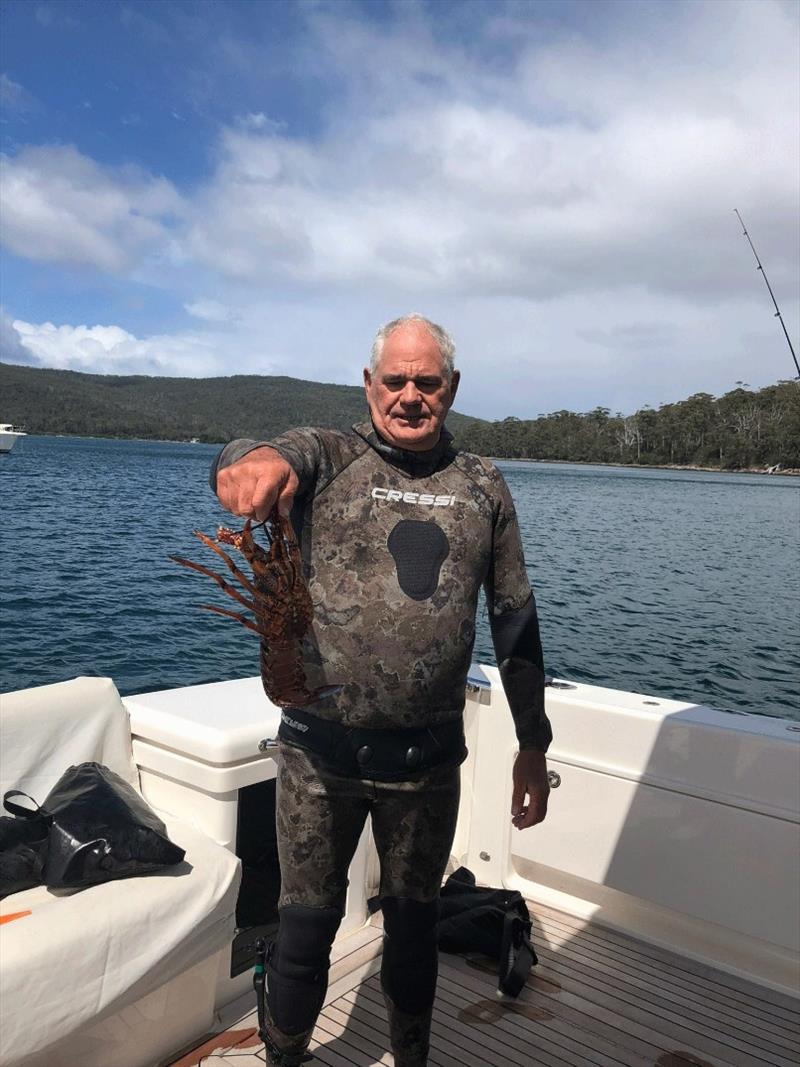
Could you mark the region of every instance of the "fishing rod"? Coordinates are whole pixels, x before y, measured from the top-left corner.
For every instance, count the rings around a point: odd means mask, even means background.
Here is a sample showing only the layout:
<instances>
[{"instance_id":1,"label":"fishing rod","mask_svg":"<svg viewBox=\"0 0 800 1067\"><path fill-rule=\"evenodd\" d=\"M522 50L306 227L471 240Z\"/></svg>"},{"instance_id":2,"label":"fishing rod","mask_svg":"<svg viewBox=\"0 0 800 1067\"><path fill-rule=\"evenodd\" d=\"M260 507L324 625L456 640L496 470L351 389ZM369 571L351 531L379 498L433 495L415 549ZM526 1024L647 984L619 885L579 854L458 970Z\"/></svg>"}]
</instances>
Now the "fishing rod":
<instances>
[{"instance_id":1,"label":"fishing rod","mask_svg":"<svg viewBox=\"0 0 800 1067\"><path fill-rule=\"evenodd\" d=\"M757 270L761 272L775 307L775 317L779 318L785 336L800 379L800 366L791 341L785 324L772 289L758 255L738 209L734 210L742 226L743 234L747 239L758 265Z\"/></svg>"}]
</instances>

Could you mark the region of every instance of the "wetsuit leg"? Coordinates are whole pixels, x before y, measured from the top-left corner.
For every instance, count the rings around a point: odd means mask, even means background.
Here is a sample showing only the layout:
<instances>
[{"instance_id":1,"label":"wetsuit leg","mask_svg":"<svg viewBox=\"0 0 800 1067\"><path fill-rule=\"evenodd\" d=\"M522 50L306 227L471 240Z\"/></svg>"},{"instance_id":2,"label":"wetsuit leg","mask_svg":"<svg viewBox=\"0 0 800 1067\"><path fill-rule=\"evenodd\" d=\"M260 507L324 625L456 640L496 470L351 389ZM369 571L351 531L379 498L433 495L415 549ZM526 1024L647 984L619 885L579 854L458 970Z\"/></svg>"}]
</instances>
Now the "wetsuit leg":
<instances>
[{"instance_id":1,"label":"wetsuit leg","mask_svg":"<svg viewBox=\"0 0 800 1067\"><path fill-rule=\"evenodd\" d=\"M343 913L347 884L347 871L370 808L365 783L327 774L313 757L298 749L283 745L277 783L276 819L281 878L278 936L270 948L267 966L267 1030L272 1046L273 1063L290 1065L299 1062L307 1047L327 990L330 950Z\"/></svg>"},{"instance_id":2,"label":"wetsuit leg","mask_svg":"<svg viewBox=\"0 0 800 1067\"><path fill-rule=\"evenodd\" d=\"M384 938L381 980L389 1017L391 1041L397 1067L426 1067L438 967L436 931L439 889L450 854L458 811L460 776L458 767L434 772L417 782L394 785L378 785L372 811L373 832L381 863L381 897L384 919Z\"/></svg>"},{"instance_id":3,"label":"wetsuit leg","mask_svg":"<svg viewBox=\"0 0 800 1067\"><path fill-rule=\"evenodd\" d=\"M267 998L267 1033L271 1043L274 1062L289 1065L297 1062L308 1045L327 990L331 946L342 917L341 909L337 907L309 907L294 904L280 908L279 932L269 951L266 970Z\"/></svg>"}]
</instances>

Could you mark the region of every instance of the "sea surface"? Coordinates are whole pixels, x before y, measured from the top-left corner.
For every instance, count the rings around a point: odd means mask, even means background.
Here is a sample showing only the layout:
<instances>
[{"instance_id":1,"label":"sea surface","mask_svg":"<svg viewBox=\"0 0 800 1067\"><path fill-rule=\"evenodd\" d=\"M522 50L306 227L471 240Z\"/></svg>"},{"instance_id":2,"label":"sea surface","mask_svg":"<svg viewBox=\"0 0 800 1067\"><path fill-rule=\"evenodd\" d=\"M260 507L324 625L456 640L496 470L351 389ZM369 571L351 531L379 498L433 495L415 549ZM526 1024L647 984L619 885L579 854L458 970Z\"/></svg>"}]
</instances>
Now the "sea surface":
<instances>
[{"instance_id":1,"label":"sea surface","mask_svg":"<svg viewBox=\"0 0 800 1067\"><path fill-rule=\"evenodd\" d=\"M740 711L798 719L800 566L798 551L800 480L787 477L498 461L516 502L531 580L537 595L547 671L555 676ZM85 675L110 675L123 694L258 674L257 639L236 624L196 609L197 602L216 598L213 586L169 561L170 551L202 559L204 550L190 533L195 527L210 532L227 519L207 486L207 473L216 445L28 436L0 461L3 523L0 532L0 588L2 595L0 690L7 691ZM475 660L494 662L484 607L480 607Z\"/></svg>"}]
</instances>

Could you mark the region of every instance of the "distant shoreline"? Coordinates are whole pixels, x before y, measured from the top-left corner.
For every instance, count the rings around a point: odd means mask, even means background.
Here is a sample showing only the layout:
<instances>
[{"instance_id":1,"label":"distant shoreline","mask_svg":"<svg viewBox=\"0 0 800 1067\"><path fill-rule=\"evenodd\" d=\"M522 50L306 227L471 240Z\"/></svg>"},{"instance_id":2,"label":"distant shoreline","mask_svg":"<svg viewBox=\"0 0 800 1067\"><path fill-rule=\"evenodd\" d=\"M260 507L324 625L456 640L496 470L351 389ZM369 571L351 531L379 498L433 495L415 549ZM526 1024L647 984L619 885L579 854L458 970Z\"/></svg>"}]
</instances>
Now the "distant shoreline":
<instances>
[{"instance_id":1,"label":"distant shoreline","mask_svg":"<svg viewBox=\"0 0 800 1067\"><path fill-rule=\"evenodd\" d=\"M767 468L724 468L695 465L615 463L597 460L538 459L531 457L517 457L491 456L485 458L511 463L560 464L579 466L598 466L621 469L664 470L693 471L732 474L747 474L800 476L800 468L788 468L770 472ZM221 448L225 442L215 441L190 440L185 438L162 438L116 435L93 435L40 432L28 433L29 437L41 436L42 437L91 440L136 441L144 443L152 443L193 445L197 444Z\"/></svg>"},{"instance_id":2,"label":"distant shoreline","mask_svg":"<svg viewBox=\"0 0 800 1067\"><path fill-rule=\"evenodd\" d=\"M491 456L490 460L514 463L530 463L550 465L561 464L580 466L600 466L621 469L664 470L691 471L732 474L756 474L770 476L800 476L800 468L788 468L774 471L764 468L725 468L694 465L613 463L605 461L595 460L580 461L561 459L540 459L520 457Z\"/></svg>"}]
</instances>

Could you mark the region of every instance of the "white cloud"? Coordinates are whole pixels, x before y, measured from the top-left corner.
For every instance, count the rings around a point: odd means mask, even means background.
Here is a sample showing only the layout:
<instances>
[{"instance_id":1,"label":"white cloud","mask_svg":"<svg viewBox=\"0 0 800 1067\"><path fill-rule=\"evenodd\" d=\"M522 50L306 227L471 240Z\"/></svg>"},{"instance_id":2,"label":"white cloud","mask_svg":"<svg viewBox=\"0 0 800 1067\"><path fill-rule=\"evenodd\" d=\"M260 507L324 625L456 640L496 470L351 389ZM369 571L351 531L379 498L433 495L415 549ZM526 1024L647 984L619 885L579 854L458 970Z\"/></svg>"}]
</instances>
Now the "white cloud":
<instances>
[{"instance_id":1,"label":"white cloud","mask_svg":"<svg viewBox=\"0 0 800 1067\"><path fill-rule=\"evenodd\" d=\"M206 300L201 299L184 305L186 311L194 317L211 322L223 322L227 321L233 317L231 309L217 301L212 299Z\"/></svg>"},{"instance_id":2,"label":"white cloud","mask_svg":"<svg viewBox=\"0 0 800 1067\"><path fill-rule=\"evenodd\" d=\"M49 322L37 325L16 319L13 326L26 350L42 365L53 368L105 374L143 374L173 376L203 377L219 373L224 348L213 335L188 332L139 338L116 325L55 325Z\"/></svg>"},{"instance_id":3,"label":"white cloud","mask_svg":"<svg viewBox=\"0 0 800 1067\"><path fill-rule=\"evenodd\" d=\"M27 147L13 157L0 156L0 180L2 184L2 241L13 253L38 261L86 265L115 273L127 269L149 253L164 249L169 241L169 221L181 208L181 199L169 181L131 168L105 169L70 146Z\"/></svg>"},{"instance_id":4,"label":"white cloud","mask_svg":"<svg viewBox=\"0 0 800 1067\"><path fill-rule=\"evenodd\" d=\"M237 118L235 122L236 126L242 129L255 131L259 131L267 130L276 131L282 128L283 124L278 123L270 119L262 112L254 113L250 112Z\"/></svg>"},{"instance_id":5,"label":"white cloud","mask_svg":"<svg viewBox=\"0 0 800 1067\"><path fill-rule=\"evenodd\" d=\"M44 362L93 370L109 367L179 374L269 372L355 383L376 324L415 307L442 321L457 337L464 373L463 409L494 416L600 403L624 409L678 398L701 388L720 393L739 376L755 384L754 363L767 381L790 374L788 357L731 209L739 207L757 241L792 334L796 336L798 137L797 7L779 0L602 5L604 25L555 27L528 5L475 5L473 26L464 6L443 11L457 26L437 24L420 5L398 5L396 21L357 19L351 7L304 6L308 33L298 53L284 56L288 68L312 56L315 83L331 89L328 103L303 130L270 119L269 93L247 95L249 110L220 130L208 178L180 195L167 180L139 171L111 170L64 146L29 148L8 160L3 235L13 252L43 261L84 264L132 276L164 292L194 319L193 329L138 338L116 327L30 326L24 342ZM256 39L225 44L219 59L235 52L239 73L265 65Z\"/></svg>"},{"instance_id":6,"label":"white cloud","mask_svg":"<svg viewBox=\"0 0 800 1067\"><path fill-rule=\"evenodd\" d=\"M248 286L394 287L403 293L493 294L541 300L580 291L619 290L634 284L695 299L715 299L752 283L733 255L732 207L757 215L761 234L770 234L775 280L792 276L797 236L798 135L796 17L788 5L767 2L727 4L724 20L715 4L652 6L611 42L576 37L537 43L529 16L506 16L502 31L519 42L502 72L460 46L441 44L417 10L392 30L324 12L309 19L325 70L335 69L348 91L318 138L299 138L259 111L247 112L221 132L214 175L183 201L164 178L102 168L70 147L29 148L7 162L5 239L14 252L41 260L88 263L107 270L124 270L153 250ZM166 218L177 211L180 224L170 229Z\"/></svg>"},{"instance_id":7,"label":"white cloud","mask_svg":"<svg viewBox=\"0 0 800 1067\"><path fill-rule=\"evenodd\" d=\"M751 208L771 238L775 278L791 278L795 260L798 159L795 17L781 4L730 5L723 21L716 6L677 7L667 50L652 41L637 52L628 38L612 48L584 41L525 47L505 77L484 78L485 96L475 99L473 61L454 49L434 63L434 47L418 26L412 49L408 33L393 37L363 24L321 22L322 40L354 74L349 112L335 114L319 141L303 140L256 123L241 123L223 132L215 177L193 202L186 247L199 262L241 282L263 285L289 281L301 286L393 286L403 292L517 295L539 300L581 291L620 290L637 283L659 293L680 292L688 299L713 299L753 284L735 256L733 207ZM692 19L716 45L700 58L692 41ZM436 69L443 77L426 90L422 72Z\"/></svg>"},{"instance_id":8,"label":"white cloud","mask_svg":"<svg viewBox=\"0 0 800 1067\"><path fill-rule=\"evenodd\" d=\"M0 73L0 111L7 116L15 115L18 119L35 107L35 101L31 94L20 84L16 82L5 73ZM3 123L9 120L4 118Z\"/></svg>"},{"instance_id":9,"label":"white cloud","mask_svg":"<svg viewBox=\"0 0 800 1067\"><path fill-rule=\"evenodd\" d=\"M466 304L456 295L433 295L417 308L453 330L462 377L457 410L490 419L513 415L526 419L556 409L589 410L598 405L629 413L646 403L672 402L702 390L721 395L742 378L757 388L791 374L791 364L768 308L756 292L753 300L731 300L721 305L687 304L674 295L658 295L635 286L621 292L578 293L541 303L495 295L477 296ZM317 381L359 385L377 325L413 308L396 295L363 293L355 304L335 294L291 305L268 295L234 307L199 300L193 305L199 328L139 338L118 327L13 323L32 358L41 365L102 373L199 377L235 374L284 374ZM196 315L198 304L206 317Z\"/></svg>"},{"instance_id":10,"label":"white cloud","mask_svg":"<svg viewBox=\"0 0 800 1067\"><path fill-rule=\"evenodd\" d=\"M15 364L37 364L38 361L31 351L22 343L22 339L11 318L4 310L0 309L0 361Z\"/></svg>"}]
</instances>

